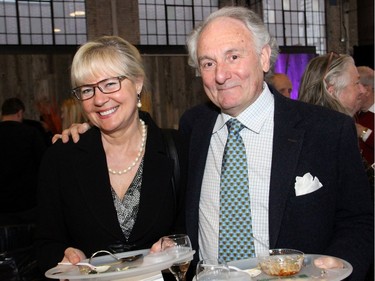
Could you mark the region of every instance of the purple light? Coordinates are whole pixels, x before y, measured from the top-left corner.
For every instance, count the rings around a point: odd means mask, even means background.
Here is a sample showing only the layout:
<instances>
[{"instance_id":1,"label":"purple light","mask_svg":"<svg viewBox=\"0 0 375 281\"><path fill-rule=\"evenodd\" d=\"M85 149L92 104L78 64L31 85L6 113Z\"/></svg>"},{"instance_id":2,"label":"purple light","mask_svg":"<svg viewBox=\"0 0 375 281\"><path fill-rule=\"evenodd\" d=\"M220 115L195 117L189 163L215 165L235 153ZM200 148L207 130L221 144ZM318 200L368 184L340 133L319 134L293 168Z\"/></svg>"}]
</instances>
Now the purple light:
<instances>
[{"instance_id":1,"label":"purple light","mask_svg":"<svg viewBox=\"0 0 375 281\"><path fill-rule=\"evenodd\" d=\"M293 87L291 95L291 99L298 99L298 91L301 78L306 67L309 61L317 55L313 53L280 53L275 64L274 69L274 73L282 73L287 74L291 81L292 81Z\"/></svg>"}]
</instances>

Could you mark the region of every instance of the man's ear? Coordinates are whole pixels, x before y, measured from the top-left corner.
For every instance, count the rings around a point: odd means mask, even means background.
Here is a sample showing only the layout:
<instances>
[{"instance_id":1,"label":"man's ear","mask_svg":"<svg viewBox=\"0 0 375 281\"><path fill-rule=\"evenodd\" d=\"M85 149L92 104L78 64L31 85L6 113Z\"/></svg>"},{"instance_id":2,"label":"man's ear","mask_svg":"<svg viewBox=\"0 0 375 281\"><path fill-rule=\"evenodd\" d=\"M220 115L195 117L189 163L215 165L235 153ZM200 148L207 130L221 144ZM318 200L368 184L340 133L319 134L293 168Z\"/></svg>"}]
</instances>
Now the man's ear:
<instances>
[{"instance_id":1,"label":"man's ear","mask_svg":"<svg viewBox=\"0 0 375 281\"><path fill-rule=\"evenodd\" d=\"M19 110L16 114L17 119L20 123L21 121L22 123L24 114L23 110Z\"/></svg>"},{"instance_id":2,"label":"man's ear","mask_svg":"<svg viewBox=\"0 0 375 281\"><path fill-rule=\"evenodd\" d=\"M260 57L262 68L265 73L269 71L270 67L270 63L271 49L269 45L268 44L264 46L263 46Z\"/></svg>"}]
</instances>

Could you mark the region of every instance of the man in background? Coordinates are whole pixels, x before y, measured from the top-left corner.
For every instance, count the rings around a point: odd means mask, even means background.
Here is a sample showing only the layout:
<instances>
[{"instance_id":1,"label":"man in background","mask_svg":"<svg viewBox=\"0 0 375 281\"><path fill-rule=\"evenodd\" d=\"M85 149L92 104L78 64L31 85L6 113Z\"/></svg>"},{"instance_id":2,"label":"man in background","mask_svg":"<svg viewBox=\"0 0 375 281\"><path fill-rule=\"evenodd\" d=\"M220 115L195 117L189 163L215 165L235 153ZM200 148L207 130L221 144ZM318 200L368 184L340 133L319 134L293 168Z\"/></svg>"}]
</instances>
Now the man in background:
<instances>
[{"instance_id":1,"label":"man in background","mask_svg":"<svg viewBox=\"0 0 375 281\"><path fill-rule=\"evenodd\" d=\"M22 122L25 110L25 106L21 100L17 98L10 98L4 101L1 110L0 135L0 225L31 223L35 221L36 192L37 184L37 175L40 161L45 150L46 146L41 134L38 130Z\"/></svg>"},{"instance_id":2,"label":"man in background","mask_svg":"<svg viewBox=\"0 0 375 281\"><path fill-rule=\"evenodd\" d=\"M359 141L362 155L371 166L374 162L374 70L369 67L365 66L359 66L357 68L360 78L361 83L367 91L367 93L362 101L361 108L356 117L358 134L359 136Z\"/></svg>"},{"instance_id":3,"label":"man in background","mask_svg":"<svg viewBox=\"0 0 375 281\"><path fill-rule=\"evenodd\" d=\"M292 90L292 83L288 76L286 74L282 73L273 73L275 74L271 74L267 77L266 75L266 82L273 86L277 91L286 97L290 98L290 97Z\"/></svg>"}]
</instances>

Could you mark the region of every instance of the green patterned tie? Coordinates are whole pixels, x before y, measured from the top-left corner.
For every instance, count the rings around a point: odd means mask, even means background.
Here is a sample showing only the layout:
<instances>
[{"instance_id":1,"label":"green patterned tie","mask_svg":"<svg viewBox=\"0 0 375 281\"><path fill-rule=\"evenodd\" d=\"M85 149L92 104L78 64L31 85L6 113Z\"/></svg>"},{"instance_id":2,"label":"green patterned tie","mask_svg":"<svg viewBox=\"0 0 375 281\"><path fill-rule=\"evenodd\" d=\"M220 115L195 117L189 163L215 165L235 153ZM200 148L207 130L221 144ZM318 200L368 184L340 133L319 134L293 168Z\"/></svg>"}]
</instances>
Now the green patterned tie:
<instances>
[{"instance_id":1,"label":"green patterned tie","mask_svg":"<svg viewBox=\"0 0 375 281\"><path fill-rule=\"evenodd\" d=\"M242 138L239 133L244 127L237 119L231 118L226 124L228 128L228 139L224 151L221 174L220 207L219 236L219 257L223 258L226 262L244 259L255 256L254 240L252 230L252 224L250 204L249 187L247 162L246 151Z\"/></svg>"}]
</instances>

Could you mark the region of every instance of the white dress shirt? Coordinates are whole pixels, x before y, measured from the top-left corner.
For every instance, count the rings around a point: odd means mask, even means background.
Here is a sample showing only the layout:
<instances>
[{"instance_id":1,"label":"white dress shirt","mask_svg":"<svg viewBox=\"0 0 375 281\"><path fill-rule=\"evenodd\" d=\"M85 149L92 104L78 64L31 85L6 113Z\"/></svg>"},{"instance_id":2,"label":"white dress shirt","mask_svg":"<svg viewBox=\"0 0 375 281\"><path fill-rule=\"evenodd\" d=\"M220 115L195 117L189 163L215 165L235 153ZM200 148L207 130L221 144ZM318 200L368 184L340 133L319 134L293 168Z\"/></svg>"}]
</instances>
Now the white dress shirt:
<instances>
[{"instance_id":1,"label":"white dress shirt","mask_svg":"<svg viewBox=\"0 0 375 281\"><path fill-rule=\"evenodd\" d=\"M273 140L274 114L274 98L265 82L264 89L262 93L255 102L236 118L246 127L239 132L245 144L248 164L249 184L252 218L252 223L256 255L269 250L269 234L268 213L269 191L271 168ZM200 258L218 257L219 218L220 186L220 177L223 153L227 138L228 133L227 126L224 124L232 117L222 113L217 118L212 134L203 179L199 207L199 232Z\"/></svg>"}]
</instances>

